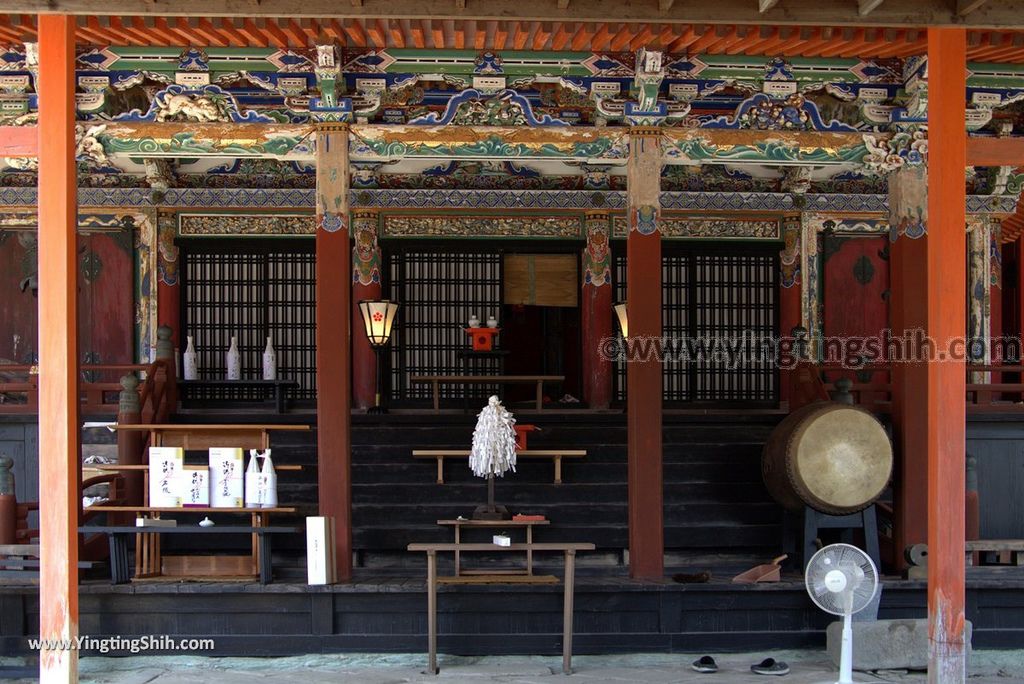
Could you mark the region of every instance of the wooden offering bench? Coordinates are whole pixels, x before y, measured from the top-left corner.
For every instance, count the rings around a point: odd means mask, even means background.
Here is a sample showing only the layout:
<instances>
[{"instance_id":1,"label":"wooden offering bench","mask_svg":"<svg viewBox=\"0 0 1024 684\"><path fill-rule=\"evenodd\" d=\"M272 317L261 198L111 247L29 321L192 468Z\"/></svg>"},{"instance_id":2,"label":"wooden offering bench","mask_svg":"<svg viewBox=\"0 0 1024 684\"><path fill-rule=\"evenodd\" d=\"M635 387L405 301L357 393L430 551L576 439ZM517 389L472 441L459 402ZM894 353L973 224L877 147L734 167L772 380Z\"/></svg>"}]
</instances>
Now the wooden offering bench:
<instances>
[{"instance_id":1,"label":"wooden offering bench","mask_svg":"<svg viewBox=\"0 0 1024 684\"><path fill-rule=\"evenodd\" d=\"M543 409L543 382L564 382L565 377L560 375L414 375L409 379L414 383L432 383L433 410L440 411L440 395L439 388L441 384L536 384L536 390L535 408L539 411Z\"/></svg>"},{"instance_id":2,"label":"wooden offering bench","mask_svg":"<svg viewBox=\"0 0 1024 684\"><path fill-rule=\"evenodd\" d=\"M444 544L414 543L408 545L408 551L427 552L428 638L428 661L427 672L437 674L439 670L437 663L437 584L557 584L557 578L553 576L523 575L498 575L494 574L469 576L437 577L437 552L522 552L547 551L564 552L563 652L563 673L571 674L572 635L575 562L576 551L594 551L595 545L591 543L514 543L509 546L499 546L492 543L464 543Z\"/></svg>"},{"instance_id":3,"label":"wooden offering bench","mask_svg":"<svg viewBox=\"0 0 1024 684\"><path fill-rule=\"evenodd\" d=\"M533 542L533 535L532 531L534 525L547 525L551 522L547 520L493 520L451 519L449 520L437 520L437 525L453 527L455 532L455 544L461 544L461 531L462 527L489 529L493 531L501 531L507 528L526 528L526 542L529 547ZM454 556L455 561L454 572L455 576L488 574L492 575L533 576L533 552L531 547L526 550L526 565L525 570L462 570L460 562L460 551L456 550Z\"/></svg>"},{"instance_id":4,"label":"wooden offering bench","mask_svg":"<svg viewBox=\"0 0 1024 684\"><path fill-rule=\"evenodd\" d=\"M294 514L297 508L282 506L271 508L230 508L196 507L164 508L148 506L148 465L105 464L89 466L101 470L124 471L143 470L145 505L141 506L89 506L88 511L115 513L133 513L140 518L160 518L163 514L248 515L251 538L251 553L246 556L212 555L162 556L160 535L169 529L186 530L202 535L205 528L191 525L174 528L136 528L135 579L162 577L241 578L255 578L260 576L261 564L260 547L267 542L260 539L268 527L271 514ZM187 451L221 447L264 450L270 448L270 431L309 431L308 425L184 424L118 424L115 429L149 432L149 446L180 447ZM299 471L302 466L274 464L277 472ZM101 527L96 532L106 532Z\"/></svg>"},{"instance_id":5,"label":"wooden offering bench","mask_svg":"<svg viewBox=\"0 0 1024 684\"><path fill-rule=\"evenodd\" d=\"M554 484L562 484L562 458L581 458L586 456L586 450L557 449L537 450L527 450L516 451L516 459L523 458L550 459L554 464ZM471 450L413 450L412 454L415 459L437 459L437 484L444 484L444 459L451 458L468 459Z\"/></svg>"}]
</instances>

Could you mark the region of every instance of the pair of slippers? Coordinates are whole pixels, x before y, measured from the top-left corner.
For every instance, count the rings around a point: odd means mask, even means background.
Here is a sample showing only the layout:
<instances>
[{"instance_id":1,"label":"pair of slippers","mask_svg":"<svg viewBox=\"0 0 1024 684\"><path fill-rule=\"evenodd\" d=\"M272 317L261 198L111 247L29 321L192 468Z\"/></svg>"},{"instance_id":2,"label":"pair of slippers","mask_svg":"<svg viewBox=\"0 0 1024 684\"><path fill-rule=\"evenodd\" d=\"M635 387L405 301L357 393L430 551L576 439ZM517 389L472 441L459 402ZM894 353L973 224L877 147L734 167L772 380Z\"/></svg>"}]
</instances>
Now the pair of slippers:
<instances>
[{"instance_id":1,"label":"pair of slippers","mask_svg":"<svg viewBox=\"0 0 1024 684\"><path fill-rule=\"evenodd\" d=\"M784 662L776 660L772 658L767 658L760 662L750 667L751 671L757 674L779 676L788 674L790 671L789 666ZM718 666L714 659L710 656L702 656L701 658L693 662L691 666L694 671L701 673L714 673L718 671Z\"/></svg>"}]
</instances>

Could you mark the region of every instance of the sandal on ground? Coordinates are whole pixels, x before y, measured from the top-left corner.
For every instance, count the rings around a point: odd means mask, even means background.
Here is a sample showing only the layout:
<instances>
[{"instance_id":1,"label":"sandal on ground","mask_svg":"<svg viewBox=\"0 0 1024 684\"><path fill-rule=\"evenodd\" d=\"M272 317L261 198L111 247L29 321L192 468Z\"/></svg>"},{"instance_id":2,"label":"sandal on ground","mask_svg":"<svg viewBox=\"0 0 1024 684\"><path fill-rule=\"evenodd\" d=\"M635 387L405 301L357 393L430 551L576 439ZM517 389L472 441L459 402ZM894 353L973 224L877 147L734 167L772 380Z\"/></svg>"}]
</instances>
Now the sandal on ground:
<instances>
[{"instance_id":1,"label":"sandal on ground","mask_svg":"<svg viewBox=\"0 0 1024 684\"><path fill-rule=\"evenodd\" d=\"M705 655L691 664L693 670L700 673L714 673L718 671L718 667L714 659L710 656Z\"/></svg>"},{"instance_id":2,"label":"sandal on ground","mask_svg":"<svg viewBox=\"0 0 1024 684\"><path fill-rule=\"evenodd\" d=\"M777 661L772 658L766 658L761 662L751 666L751 671L757 674L779 676L788 674L791 670L785 662Z\"/></svg>"}]
</instances>

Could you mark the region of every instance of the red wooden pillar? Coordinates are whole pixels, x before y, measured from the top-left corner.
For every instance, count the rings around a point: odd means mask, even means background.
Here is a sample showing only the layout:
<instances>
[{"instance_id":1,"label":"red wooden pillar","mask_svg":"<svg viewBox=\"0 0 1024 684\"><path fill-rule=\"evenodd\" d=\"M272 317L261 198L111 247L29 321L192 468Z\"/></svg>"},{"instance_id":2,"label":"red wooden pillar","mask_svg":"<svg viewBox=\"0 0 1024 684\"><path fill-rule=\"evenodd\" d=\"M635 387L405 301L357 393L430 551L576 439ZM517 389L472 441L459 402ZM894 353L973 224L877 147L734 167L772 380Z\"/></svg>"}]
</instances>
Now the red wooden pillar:
<instances>
[{"instance_id":1,"label":"red wooden pillar","mask_svg":"<svg viewBox=\"0 0 1024 684\"><path fill-rule=\"evenodd\" d=\"M373 209L368 210L362 209L352 213L352 228L354 243L352 254L353 273L352 280L352 381L353 401L356 408L366 409L375 405L376 385L376 356L365 333L363 318L358 305L361 300L380 300L382 295L381 264L381 254L378 242L378 211Z\"/></svg>"},{"instance_id":2,"label":"red wooden pillar","mask_svg":"<svg viewBox=\"0 0 1024 684\"><path fill-rule=\"evenodd\" d=\"M585 227L587 243L582 255L582 269L583 273L581 299L583 398L590 408L608 409L612 396L612 363L607 349L602 348L603 341L613 336L612 313L611 256L609 238L609 214L605 212L588 212L585 218Z\"/></svg>"},{"instance_id":3,"label":"red wooden pillar","mask_svg":"<svg viewBox=\"0 0 1024 684\"><path fill-rule=\"evenodd\" d=\"M899 358L892 358L891 371L892 395L892 415L897 466L894 475L895 495L895 555L897 562L903 563L903 551L908 545L927 542L928 501L927 495L927 410L920 393L927 381L927 366L923 363L907 362ZM927 293L925 241L904 235L897 237L890 251L890 287L892 295L890 302L891 329L894 335L906 339L915 330L924 330L927 324L925 305ZM890 203L901 194L916 195L923 201L927 179L916 169L903 169L890 176Z\"/></svg>"},{"instance_id":4,"label":"red wooden pillar","mask_svg":"<svg viewBox=\"0 0 1024 684\"><path fill-rule=\"evenodd\" d=\"M926 395L928 443L928 576L930 645L929 682L964 682L966 674L965 623L965 573L964 550L965 528L965 368L962 360L929 362ZM928 28L929 112L928 199L927 300L928 334L940 344L965 337L966 191L964 177L966 154L965 90L966 86L966 33L963 28L947 29Z\"/></svg>"},{"instance_id":5,"label":"red wooden pillar","mask_svg":"<svg viewBox=\"0 0 1024 684\"><path fill-rule=\"evenodd\" d=\"M662 456L662 410L663 388L662 361L655 354L645 358L627 359L628 492L630 571L631 577L659 579L663 576L664 548ZM657 127L632 127L630 134L630 153L627 169L627 205L629 229L627 241L627 306L629 343L635 350L660 340L662 332L662 282L661 241L658 223L660 215L660 178L662 163L660 131Z\"/></svg>"},{"instance_id":6,"label":"red wooden pillar","mask_svg":"<svg viewBox=\"0 0 1024 684\"><path fill-rule=\"evenodd\" d=\"M348 228L349 137L347 124L321 124L316 134L316 296L318 493L320 515L335 517L337 576L342 582L351 579L352 562L351 523L351 453L350 430L351 378L350 314L351 308L351 253Z\"/></svg>"},{"instance_id":7,"label":"red wooden pillar","mask_svg":"<svg viewBox=\"0 0 1024 684\"><path fill-rule=\"evenodd\" d=\"M41 568L40 575L40 636L43 640L72 639L78 635L78 523L81 504L80 489L79 409L77 391L77 266L76 262L77 184L75 160L75 70L74 19L66 15L39 16L39 188L46 201L39 203L38 259L39 269L39 481L46 484L40 509ZM45 648L40 655L40 678L43 683L77 681L78 667L77 651Z\"/></svg>"}]
</instances>

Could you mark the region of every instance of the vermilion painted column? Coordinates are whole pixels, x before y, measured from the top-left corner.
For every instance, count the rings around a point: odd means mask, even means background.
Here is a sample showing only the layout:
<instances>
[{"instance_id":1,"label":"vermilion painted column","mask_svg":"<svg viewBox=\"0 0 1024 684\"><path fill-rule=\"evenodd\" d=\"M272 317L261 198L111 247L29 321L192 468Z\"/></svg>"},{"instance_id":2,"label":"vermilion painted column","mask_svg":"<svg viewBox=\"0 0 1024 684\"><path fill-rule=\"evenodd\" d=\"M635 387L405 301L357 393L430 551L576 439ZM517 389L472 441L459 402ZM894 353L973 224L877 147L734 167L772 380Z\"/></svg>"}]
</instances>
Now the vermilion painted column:
<instances>
[{"instance_id":1,"label":"vermilion painted column","mask_svg":"<svg viewBox=\"0 0 1024 684\"><path fill-rule=\"evenodd\" d=\"M346 124L321 124L316 134L316 294L318 494L320 515L335 517L336 536L337 576L342 582L351 579L352 564L350 407L351 403L351 347L350 343L351 301L351 253L348 226L348 206L349 168L348 155L349 133Z\"/></svg>"},{"instance_id":2,"label":"vermilion painted column","mask_svg":"<svg viewBox=\"0 0 1024 684\"><path fill-rule=\"evenodd\" d=\"M943 683L963 682L966 676L965 621L965 573L964 550L965 528L965 369L963 361L929 362L927 391L923 398L928 411L928 576L930 644L929 681ZM967 143L965 113L966 65L966 33L963 28L947 29L928 28L929 113L928 196L927 297L928 333L940 343L964 337L965 329L966 191L964 177Z\"/></svg>"},{"instance_id":3,"label":"vermilion painted column","mask_svg":"<svg viewBox=\"0 0 1024 684\"><path fill-rule=\"evenodd\" d=\"M43 640L74 639L78 633L78 523L81 501L78 483L80 470L79 413L77 390L77 265L76 261L77 185L75 158L75 68L74 19L67 15L39 15L39 184L41 201L38 208L39 318L39 481L45 484L40 507L40 636ZM40 655L40 678L42 683L78 681L78 652L68 649L43 649Z\"/></svg>"},{"instance_id":4,"label":"vermilion painted column","mask_svg":"<svg viewBox=\"0 0 1024 684\"><path fill-rule=\"evenodd\" d=\"M581 301L583 398L590 408L607 409L612 399L612 363L606 351L602 353L602 341L613 336L612 311L611 256L609 237L609 214L605 212L588 212L585 218L585 227L587 243L582 255L582 282Z\"/></svg>"},{"instance_id":5,"label":"vermilion painted column","mask_svg":"<svg viewBox=\"0 0 1024 684\"><path fill-rule=\"evenodd\" d=\"M628 483L630 575L636 578L660 579L663 575L664 538L663 519L662 431L663 370L661 360L654 355L644 359L628 359L627 364ZM630 153L627 169L627 204L629 231L627 241L627 306L629 343L634 350L662 335L662 282L661 241L658 223L660 215L660 179L662 162L660 132L657 127L632 127L630 134Z\"/></svg>"},{"instance_id":6,"label":"vermilion painted column","mask_svg":"<svg viewBox=\"0 0 1024 684\"><path fill-rule=\"evenodd\" d=\"M352 378L353 402L356 408L365 409L375 405L376 385L376 357L365 333L365 327L358 303L363 300L379 300L382 295L381 264L381 253L378 243L378 212L374 210L359 210L352 213L352 229L354 240L352 255Z\"/></svg>"}]
</instances>

